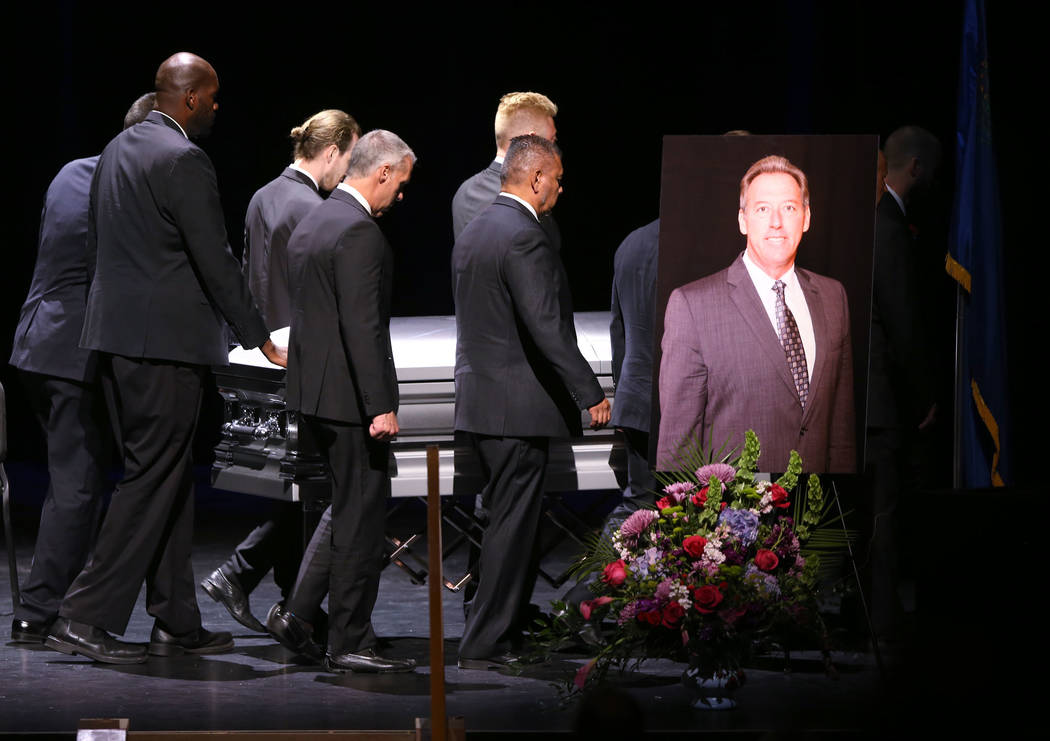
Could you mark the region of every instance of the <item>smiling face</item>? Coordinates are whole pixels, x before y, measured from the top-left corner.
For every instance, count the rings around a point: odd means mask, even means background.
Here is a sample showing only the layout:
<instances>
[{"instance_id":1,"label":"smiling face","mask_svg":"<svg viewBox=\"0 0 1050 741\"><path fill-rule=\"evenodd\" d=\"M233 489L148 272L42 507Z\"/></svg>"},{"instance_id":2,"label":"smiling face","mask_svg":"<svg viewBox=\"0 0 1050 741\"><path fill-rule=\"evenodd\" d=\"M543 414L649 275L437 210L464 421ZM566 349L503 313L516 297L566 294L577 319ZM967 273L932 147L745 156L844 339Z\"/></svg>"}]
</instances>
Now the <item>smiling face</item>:
<instances>
[{"instance_id":1,"label":"smiling face","mask_svg":"<svg viewBox=\"0 0 1050 741\"><path fill-rule=\"evenodd\" d=\"M747 254L766 274L775 279L780 278L793 264L802 235L810 226L810 208L804 204L801 187L794 177L785 173L767 173L755 177L748 187L744 206L738 213L739 230L747 237Z\"/></svg>"}]
</instances>

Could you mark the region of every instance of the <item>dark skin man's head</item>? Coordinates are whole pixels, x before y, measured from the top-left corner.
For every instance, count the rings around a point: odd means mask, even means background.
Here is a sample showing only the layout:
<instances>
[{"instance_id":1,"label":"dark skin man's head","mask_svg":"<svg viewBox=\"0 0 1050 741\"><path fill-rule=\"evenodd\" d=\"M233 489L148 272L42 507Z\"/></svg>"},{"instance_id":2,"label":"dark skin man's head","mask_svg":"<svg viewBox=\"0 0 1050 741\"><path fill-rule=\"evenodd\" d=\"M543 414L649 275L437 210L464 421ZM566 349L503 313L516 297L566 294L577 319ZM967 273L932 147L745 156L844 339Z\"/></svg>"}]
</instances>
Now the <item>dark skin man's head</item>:
<instances>
[{"instance_id":1,"label":"dark skin man's head","mask_svg":"<svg viewBox=\"0 0 1050 741\"><path fill-rule=\"evenodd\" d=\"M156 109L168 115L179 123L191 139L202 138L210 132L218 106L216 99L219 87L216 71L206 60L192 53L180 52L171 56L160 65L156 75Z\"/></svg>"}]
</instances>

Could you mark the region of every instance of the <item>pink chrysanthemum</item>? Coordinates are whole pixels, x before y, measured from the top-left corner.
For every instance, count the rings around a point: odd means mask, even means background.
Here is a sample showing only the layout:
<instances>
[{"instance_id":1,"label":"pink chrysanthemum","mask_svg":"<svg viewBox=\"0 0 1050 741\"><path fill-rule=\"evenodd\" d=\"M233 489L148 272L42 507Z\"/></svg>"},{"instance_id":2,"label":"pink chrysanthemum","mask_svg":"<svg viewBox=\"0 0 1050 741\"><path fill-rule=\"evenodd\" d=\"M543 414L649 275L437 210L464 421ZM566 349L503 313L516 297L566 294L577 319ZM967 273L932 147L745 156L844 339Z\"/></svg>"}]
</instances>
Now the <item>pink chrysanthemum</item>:
<instances>
[{"instance_id":1,"label":"pink chrysanthemum","mask_svg":"<svg viewBox=\"0 0 1050 741\"><path fill-rule=\"evenodd\" d=\"M667 495L673 498L676 504L680 504L688 495L691 492L696 489L696 484L689 482L675 482L663 488L663 490Z\"/></svg>"},{"instance_id":2,"label":"pink chrysanthemum","mask_svg":"<svg viewBox=\"0 0 1050 741\"><path fill-rule=\"evenodd\" d=\"M631 514L622 524L620 530L622 535L626 538L636 538L650 526L659 516L655 511L647 509L640 509Z\"/></svg>"},{"instance_id":3,"label":"pink chrysanthemum","mask_svg":"<svg viewBox=\"0 0 1050 741\"><path fill-rule=\"evenodd\" d=\"M712 476L718 479L724 484L728 485L732 481L735 476L735 469L727 463L712 463L700 467L696 472L697 478L701 483L706 484Z\"/></svg>"}]
</instances>

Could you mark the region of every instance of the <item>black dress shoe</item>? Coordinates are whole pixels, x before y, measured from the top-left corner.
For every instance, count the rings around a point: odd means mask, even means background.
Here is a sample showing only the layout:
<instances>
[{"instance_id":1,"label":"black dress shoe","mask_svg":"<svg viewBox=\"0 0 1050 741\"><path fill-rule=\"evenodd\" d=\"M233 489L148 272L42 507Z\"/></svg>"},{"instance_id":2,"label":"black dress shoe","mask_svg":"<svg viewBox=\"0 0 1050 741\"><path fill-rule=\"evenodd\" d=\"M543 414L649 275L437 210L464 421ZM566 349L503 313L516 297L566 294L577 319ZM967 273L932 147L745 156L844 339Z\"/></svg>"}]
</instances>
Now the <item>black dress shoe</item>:
<instances>
[{"instance_id":1,"label":"black dress shoe","mask_svg":"<svg viewBox=\"0 0 1050 741\"><path fill-rule=\"evenodd\" d=\"M458 664L459 669L482 670L498 670L506 668L513 664L522 663L522 657L509 651L492 656L483 658L475 658L459 657Z\"/></svg>"},{"instance_id":2,"label":"black dress shoe","mask_svg":"<svg viewBox=\"0 0 1050 741\"><path fill-rule=\"evenodd\" d=\"M330 672L341 673L351 672L356 673L395 673L410 672L414 670L416 663L414 659L399 659L380 656L372 647L356 653L349 652L335 655L328 653L324 659L324 668Z\"/></svg>"},{"instance_id":3,"label":"black dress shoe","mask_svg":"<svg viewBox=\"0 0 1050 741\"><path fill-rule=\"evenodd\" d=\"M50 628L54 620L42 621L32 621L15 618L12 623L11 632L11 641L15 643L23 643L30 644L43 642L46 638Z\"/></svg>"},{"instance_id":4,"label":"black dress shoe","mask_svg":"<svg viewBox=\"0 0 1050 741\"><path fill-rule=\"evenodd\" d=\"M325 653L323 649L311 636L311 626L284 608L281 603L277 603L270 610L266 620L267 631L277 642L290 651L303 656L317 663L322 663Z\"/></svg>"},{"instance_id":5,"label":"black dress shoe","mask_svg":"<svg viewBox=\"0 0 1050 741\"><path fill-rule=\"evenodd\" d=\"M147 661L147 647L142 644L120 641L101 629L91 625L76 622L59 617L54 622L44 643L50 648L69 655L81 655L102 663L121 664L135 664Z\"/></svg>"},{"instance_id":6,"label":"black dress shoe","mask_svg":"<svg viewBox=\"0 0 1050 741\"><path fill-rule=\"evenodd\" d=\"M200 627L187 633L176 635L170 633L155 623L150 639L148 650L150 655L159 656L175 656L185 654L210 654L225 653L231 651L235 644L230 633L224 631L212 632Z\"/></svg>"},{"instance_id":7,"label":"black dress shoe","mask_svg":"<svg viewBox=\"0 0 1050 741\"><path fill-rule=\"evenodd\" d=\"M234 580L229 578L219 569L217 569L199 583L203 590L214 600L224 606L236 621L250 630L260 633L267 633L266 629L251 613L247 594L243 590Z\"/></svg>"}]
</instances>

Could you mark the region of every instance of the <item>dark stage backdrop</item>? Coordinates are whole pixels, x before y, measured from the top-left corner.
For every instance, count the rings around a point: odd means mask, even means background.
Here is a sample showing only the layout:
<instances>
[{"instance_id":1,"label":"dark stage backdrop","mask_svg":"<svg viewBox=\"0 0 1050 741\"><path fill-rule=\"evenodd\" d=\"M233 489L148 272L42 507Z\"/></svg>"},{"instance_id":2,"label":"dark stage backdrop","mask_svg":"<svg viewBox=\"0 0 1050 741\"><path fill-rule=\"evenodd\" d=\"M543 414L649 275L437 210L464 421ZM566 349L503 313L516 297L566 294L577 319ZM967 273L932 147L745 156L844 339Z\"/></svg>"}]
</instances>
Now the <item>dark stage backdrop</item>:
<instances>
[{"instance_id":1,"label":"dark stage backdrop","mask_svg":"<svg viewBox=\"0 0 1050 741\"><path fill-rule=\"evenodd\" d=\"M740 233L738 223L740 180L754 162L768 155L782 155L804 171L809 182L811 221L797 251L796 266L839 280L845 288L849 305L854 368L854 395L857 426L857 451L863 450L863 439L872 279L878 139L873 135L831 135L823 136L668 136L664 140L660 214L660 244L656 309L654 313L654 371L660 367L664 312L670 293L678 287L726 268L746 248L746 237ZM659 430L658 373L654 373L652 430ZM651 436L651 460L655 460L657 436Z\"/></svg>"},{"instance_id":2,"label":"dark stage backdrop","mask_svg":"<svg viewBox=\"0 0 1050 741\"><path fill-rule=\"evenodd\" d=\"M196 51L215 65L222 86L216 128L204 147L215 163L232 246L239 253L245 208L253 192L279 173L290 157L288 130L321 107L343 107L367 128L386 127L402 135L421 158L404 202L382 221L398 256L394 310L399 316L452 312L448 262L452 243L449 205L458 183L487 165L494 151L492 120L499 96L511 90L542 90L559 104L559 140L565 151L565 192L555 212L564 236L564 257L578 309L608 308L613 252L625 235L658 215L662 137L671 134L714 134L741 127L760 134L888 133L905 122L933 130L950 149L953 140L961 6L886 0L882 2L704 4L699 15L693 6L658 1L631 6L572 3L532 7L486 3L317 4L88 2L75 0L20 3L10 20L0 56L7 74L2 122L9 183L4 201L4 263L0 275L0 378L8 389L13 423L12 457L40 457L39 442L9 366L10 340L32 271L41 202L48 183L65 161L98 153L115 133L130 102L151 88L157 64L176 50ZM989 10L994 115L1029 116L1031 85L1010 83L1011 76L1034 77L1037 67L1020 50L1034 47L1036 29L996 5ZM1003 180L1023 171L1031 137L1013 136L1009 120L995 124L1013 164L1003 163ZM1034 272L1017 267L1014 280L1031 282ZM1027 213L1021 189L1010 213ZM950 161L941 181L953 183Z\"/></svg>"}]
</instances>

